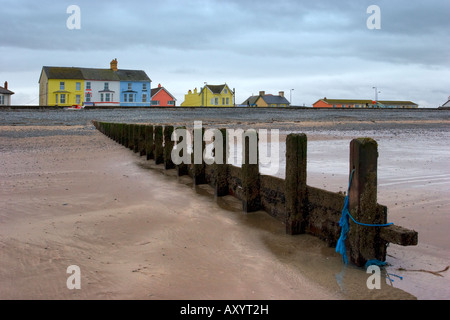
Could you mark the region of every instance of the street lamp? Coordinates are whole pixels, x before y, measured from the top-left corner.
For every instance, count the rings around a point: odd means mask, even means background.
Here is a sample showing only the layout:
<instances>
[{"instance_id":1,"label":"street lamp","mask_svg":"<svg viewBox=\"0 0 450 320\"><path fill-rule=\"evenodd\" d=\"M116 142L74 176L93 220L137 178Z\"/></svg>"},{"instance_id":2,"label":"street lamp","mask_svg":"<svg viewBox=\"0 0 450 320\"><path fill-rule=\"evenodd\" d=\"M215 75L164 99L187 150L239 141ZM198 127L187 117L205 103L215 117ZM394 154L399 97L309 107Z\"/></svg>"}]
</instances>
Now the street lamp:
<instances>
[{"instance_id":1,"label":"street lamp","mask_svg":"<svg viewBox=\"0 0 450 320\"><path fill-rule=\"evenodd\" d=\"M292 91L295 89L290 89L290 104L292 104Z\"/></svg>"},{"instance_id":2,"label":"street lamp","mask_svg":"<svg viewBox=\"0 0 450 320\"><path fill-rule=\"evenodd\" d=\"M202 92L202 105L203 103L203 91L205 91L206 95L205 93L206 107L207 105L207 101L208 103L207 96L207 90L205 90L207 82L204 82L204 86Z\"/></svg>"},{"instance_id":3,"label":"street lamp","mask_svg":"<svg viewBox=\"0 0 450 320\"><path fill-rule=\"evenodd\" d=\"M373 87L374 90L375 88L375 102L378 102L378 93L381 93L381 91L379 91L378 92L377 87Z\"/></svg>"}]
</instances>

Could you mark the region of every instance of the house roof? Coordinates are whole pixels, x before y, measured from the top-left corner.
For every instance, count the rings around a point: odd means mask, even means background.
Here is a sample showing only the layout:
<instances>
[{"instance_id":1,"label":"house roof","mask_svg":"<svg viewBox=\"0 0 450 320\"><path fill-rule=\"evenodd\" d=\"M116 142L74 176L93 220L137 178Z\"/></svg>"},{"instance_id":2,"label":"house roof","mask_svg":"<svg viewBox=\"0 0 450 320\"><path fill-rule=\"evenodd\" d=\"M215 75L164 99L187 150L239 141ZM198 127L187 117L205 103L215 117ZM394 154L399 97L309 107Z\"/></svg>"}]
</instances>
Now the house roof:
<instances>
[{"instance_id":1,"label":"house roof","mask_svg":"<svg viewBox=\"0 0 450 320\"><path fill-rule=\"evenodd\" d=\"M450 107L450 98L447 102L442 105L442 107Z\"/></svg>"},{"instance_id":2,"label":"house roof","mask_svg":"<svg viewBox=\"0 0 450 320\"><path fill-rule=\"evenodd\" d=\"M109 69L104 69L84 68L79 68L81 71L84 78L82 79L87 80L109 81L120 81L118 74L116 74L113 70Z\"/></svg>"},{"instance_id":3,"label":"house roof","mask_svg":"<svg viewBox=\"0 0 450 320\"><path fill-rule=\"evenodd\" d=\"M270 94L266 94L261 96L262 95L251 96L245 100L242 104L252 105L256 104L257 100L261 97L267 104L285 104L289 105L290 104L288 100L284 97L278 95L278 96Z\"/></svg>"},{"instance_id":4,"label":"house roof","mask_svg":"<svg viewBox=\"0 0 450 320\"><path fill-rule=\"evenodd\" d=\"M254 105L259 97L260 96L251 96L245 100L242 104L247 105Z\"/></svg>"},{"instance_id":5,"label":"house roof","mask_svg":"<svg viewBox=\"0 0 450 320\"><path fill-rule=\"evenodd\" d=\"M46 73L48 79L71 79L88 80L111 81L151 81L145 72L141 70L127 70L121 69L114 71L111 69L87 68L71 67L60 67L44 66L42 71Z\"/></svg>"},{"instance_id":6,"label":"house roof","mask_svg":"<svg viewBox=\"0 0 450 320\"><path fill-rule=\"evenodd\" d=\"M0 86L0 94L9 94L11 95L15 93L9 90L4 88L5 87Z\"/></svg>"},{"instance_id":7,"label":"house roof","mask_svg":"<svg viewBox=\"0 0 450 320\"><path fill-rule=\"evenodd\" d=\"M289 102L285 97L277 95L277 96L269 94L260 97L268 104L289 104Z\"/></svg>"},{"instance_id":8,"label":"house roof","mask_svg":"<svg viewBox=\"0 0 450 320\"><path fill-rule=\"evenodd\" d=\"M116 73L121 81L151 81L150 79L144 71L140 70L130 70L120 69L116 71Z\"/></svg>"},{"instance_id":9,"label":"house roof","mask_svg":"<svg viewBox=\"0 0 450 320\"><path fill-rule=\"evenodd\" d=\"M220 94L227 85L226 84L220 85L210 85L206 84L205 86L210 89L211 92L215 94Z\"/></svg>"},{"instance_id":10,"label":"house roof","mask_svg":"<svg viewBox=\"0 0 450 320\"><path fill-rule=\"evenodd\" d=\"M168 91L168 90L163 87L157 87L159 88L155 88L151 89L151 97L155 96L159 91L163 90L175 100L177 99Z\"/></svg>"},{"instance_id":11,"label":"house roof","mask_svg":"<svg viewBox=\"0 0 450 320\"><path fill-rule=\"evenodd\" d=\"M332 105L335 104L373 104L373 100L353 99L321 99L316 102L316 103L319 101L323 101L328 104ZM417 105L417 104L410 101L396 101L378 100L379 103L386 105Z\"/></svg>"},{"instance_id":12,"label":"house roof","mask_svg":"<svg viewBox=\"0 0 450 320\"><path fill-rule=\"evenodd\" d=\"M58 67L44 66L42 71L46 73L48 79L78 79L83 80L84 78L80 68L70 67Z\"/></svg>"}]
</instances>

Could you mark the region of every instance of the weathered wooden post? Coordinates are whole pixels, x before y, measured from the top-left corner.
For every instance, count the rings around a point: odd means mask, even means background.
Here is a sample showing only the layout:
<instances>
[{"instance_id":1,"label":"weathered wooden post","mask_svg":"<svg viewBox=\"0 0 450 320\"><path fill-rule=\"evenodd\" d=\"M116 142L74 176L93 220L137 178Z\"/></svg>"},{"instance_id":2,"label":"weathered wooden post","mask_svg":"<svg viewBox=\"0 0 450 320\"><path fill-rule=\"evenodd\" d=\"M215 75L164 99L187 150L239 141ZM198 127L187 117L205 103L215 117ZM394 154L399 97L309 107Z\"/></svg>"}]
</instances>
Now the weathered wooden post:
<instances>
[{"instance_id":1,"label":"weathered wooden post","mask_svg":"<svg viewBox=\"0 0 450 320\"><path fill-rule=\"evenodd\" d=\"M128 127L128 146L127 146L130 150L134 150L134 124L129 124Z\"/></svg>"},{"instance_id":2,"label":"weathered wooden post","mask_svg":"<svg viewBox=\"0 0 450 320\"><path fill-rule=\"evenodd\" d=\"M255 129L248 129L242 133L242 150L243 148L241 175L243 198L243 212L251 212L259 210L261 208L260 189L259 164L259 158L258 135Z\"/></svg>"},{"instance_id":3,"label":"weathered wooden post","mask_svg":"<svg viewBox=\"0 0 450 320\"><path fill-rule=\"evenodd\" d=\"M139 126L138 124L139 130L139 136L138 151L140 156L145 156L146 154L146 149L145 130L145 126L144 124L140 124Z\"/></svg>"},{"instance_id":4,"label":"weathered wooden post","mask_svg":"<svg viewBox=\"0 0 450 320\"><path fill-rule=\"evenodd\" d=\"M360 138L351 140L350 147L350 175L352 178L349 190L349 214L358 222L366 224L386 224L387 215L385 210L377 210L377 170L378 148L377 142L370 138ZM350 218L348 240L350 261L359 266L363 266L368 260L375 259L385 262L386 254L386 242L380 238L380 227L359 225L354 223Z\"/></svg>"},{"instance_id":5,"label":"weathered wooden post","mask_svg":"<svg viewBox=\"0 0 450 320\"><path fill-rule=\"evenodd\" d=\"M163 132L164 138L164 150L163 154L164 162L164 166L166 170L175 168L175 166L172 160L171 155L174 146L174 142L171 139L172 134L174 130L174 126L164 126L164 134Z\"/></svg>"},{"instance_id":6,"label":"weathered wooden post","mask_svg":"<svg viewBox=\"0 0 450 320\"><path fill-rule=\"evenodd\" d=\"M128 131L129 129L129 124L124 123L123 128L123 145L124 147L128 147L129 139Z\"/></svg>"},{"instance_id":7,"label":"weathered wooden post","mask_svg":"<svg viewBox=\"0 0 450 320\"><path fill-rule=\"evenodd\" d=\"M227 130L224 128L220 129L217 129L222 139L218 140L214 139L214 152L216 157L218 154L218 150L221 151L221 159L216 159L216 163L214 165L214 195L216 198L222 196L228 195L229 191L228 180L227 176L228 172L227 160L228 160L229 151Z\"/></svg>"},{"instance_id":8,"label":"weathered wooden post","mask_svg":"<svg viewBox=\"0 0 450 320\"><path fill-rule=\"evenodd\" d=\"M121 128L120 131L120 144L124 146L126 145L126 125L125 123L121 123L120 128Z\"/></svg>"},{"instance_id":9,"label":"weathered wooden post","mask_svg":"<svg viewBox=\"0 0 450 320\"><path fill-rule=\"evenodd\" d=\"M285 186L286 228L286 233L292 235L305 233L308 212L307 191L307 136L304 134L289 134L286 139L286 163Z\"/></svg>"},{"instance_id":10,"label":"weathered wooden post","mask_svg":"<svg viewBox=\"0 0 450 320\"><path fill-rule=\"evenodd\" d=\"M140 126L139 124L134 124L134 147L133 151L136 153L140 153L140 147L141 143L140 138L141 133Z\"/></svg>"},{"instance_id":11,"label":"weathered wooden post","mask_svg":"<svg viewBox=\"0 0 450 320\"><path fill-rule=\"evenodd\" d=\"M144 127L145 143L145 152L147 160L154 159L154 145L153 130L153 126L151 125L147 125Z\"/></svg>"},{"instance_id":12,"label":"weathered wooden post","mask_svg":"<svg viewBox=\"0 0 450 320\"><path fill-rule=\"evenodd\" d=\"M204 139L204 128L202 127L199 128L194 126L193 133L194 140L193 147L193 151L191 157L192 168L193 176L193 181L194 185L206 184L206 175L205 168L206 170L206 165L204 161L204 153L206 145Z\"/></svg>"},{"instance_id":13,"label":"weathered wooden post","mask_svg":"<svg viewBox=\"0 0 450 320\"><path fill-rule=\"evenodd\" d=\"M177 175L178 177L189 174L189 170L188 163L185 163L185 161L180 162L182 163L176 165ZM177 141L180 143L182 141L184 145L185 145L186 148L182 148L179 152L179 157L182 159L186 158L184 153L188 151L186 149L189 142L185 141L181 140L181 141ZM177 127L176 130L183 130L186 134L186 127L184 126L180 126L182 127ZM187 134L183 135L182 134L179 138L177 135L177 139L181 138L183 139L187 139Z\"/></svg>"},{"instance_id":14,"label":"weathered wooden post","mask_svg":"<svg viewBox=\"0 0 450 320\"><path fill-rule=\"evenodd\" d=\"M155 164L160 164L164 163L164 159L163 140L163 126L158 125L154 127L154 134L155 134L154 138L155 148L154 150Z\"/></svg>"},{"instance_id":15,"label":"weathered wooden post","mask_svg":"<svg viewBox=\"0 0 450 320\"><path fill-rule=\"evenodd\" d=\"M117 123L112 123L112 137L115 142L118 142L119 136L119 124Z\"/></svg>"}]
</instances>

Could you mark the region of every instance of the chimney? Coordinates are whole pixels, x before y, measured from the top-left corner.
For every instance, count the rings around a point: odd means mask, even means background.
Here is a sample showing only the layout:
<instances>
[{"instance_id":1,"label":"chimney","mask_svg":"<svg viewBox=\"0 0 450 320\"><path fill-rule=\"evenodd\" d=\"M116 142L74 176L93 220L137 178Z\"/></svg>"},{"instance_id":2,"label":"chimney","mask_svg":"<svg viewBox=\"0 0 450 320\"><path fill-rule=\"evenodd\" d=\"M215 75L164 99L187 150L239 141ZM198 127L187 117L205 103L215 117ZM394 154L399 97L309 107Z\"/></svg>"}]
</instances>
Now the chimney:
<instances>
[{"instance_id":1,"label":"chimney","mask_svg":"<svg viewBox=\"0 0 450 320\"><path fill-rule=\"evenodd\" d=\"M259 94L260 96L264 96L265 95L265 91L260 91Z\"/></svg>"},{"instance_id":2,"label":"chimney","mask_svg":"<svg viewBox=\"0 0 450 320\"><path fill-rule=\"evenodd\" d=\"M6 80L4 84L4 89L6 89L7 91L8 87L8 83Z\"/></svg>"},{"instance_id":3,"label":"chimney","mask_svg":"<svg viewBox=\"0 0 450 320\"><path fill-rule=\"evenodd\" d=\"M158 84L158 88L161 88L161 84Z\"/></svg>"},{"instance_id":4,"label":"chimney","mask_svg":"<svg viewBox=\"0 0 450 320\"><path fill-rule=\"evenodd\" d=\"M117 67L118 63L117 58L116 58L112 60L110 64L110 69L114 71L117 71L118 69Z\"/></svg>"},{"instance_id":5,"label":"chimney","mask_svg":"<svg viewBox=\"0 0 450 320\"><path fill-rule=\"evenodd\" d=\"M280 91L279 94L279 96L284 97L284 91Z\"/></svg>"}]
</instances>

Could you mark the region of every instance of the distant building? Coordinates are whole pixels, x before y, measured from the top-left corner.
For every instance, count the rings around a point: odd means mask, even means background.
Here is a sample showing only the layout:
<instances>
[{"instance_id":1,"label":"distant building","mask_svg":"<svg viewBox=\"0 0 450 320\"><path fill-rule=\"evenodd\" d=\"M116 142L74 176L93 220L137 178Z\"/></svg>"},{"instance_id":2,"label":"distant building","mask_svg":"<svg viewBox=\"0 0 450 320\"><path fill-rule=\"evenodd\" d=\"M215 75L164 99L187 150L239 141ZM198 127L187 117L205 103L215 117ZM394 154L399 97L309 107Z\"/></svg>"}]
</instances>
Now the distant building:
<instances>
[{"instance_id":1,"label":"distant building","mask_svg":"<svg viewBox=\"0 0 450 320\"><path fill-rule=\"evenodd\" d=\"M10 106L11 104L11 96L15 93L9 90L8 89L8 82L6 81L5 80L4 87L0 86L0 105Z\"/></svg>"},{"instance_id":2,"label":"distant building","mask_svg":"<svg viewBox=\"0 0 450 320\"><path fill-rule=\"evenodd\" d=\"M266 94L265 91L260 91L258 96L251 96L242 103L242 105L246 105L248 107L289 107L290 105L289 101L284 97L284 92L282 91L279 92L279 95Z\"/></svg>"},{"instance_id":3,"label":"distant building","mask_svg":"<svg viewBox=\"0 0 450 320\"><path fill-rule=\"evenodd\" d=\"M39 82L39 88L40 94L39 105L61 106L82 105L113 106L150 106L150 102L151 98L150 93L151 80L144 71L140 70L117 69L117 58L111 61L109 69L69 67L56 67L44 66L42 69Z\"/></svg>"},{"instance_id":4,"label":"distant building","mask_svg":"<svg viewBox=\"0 0 450 320\"><path fill-rule=\"evenodd\" d=\"M325 98L319 100L313 104L313 108L418 108L417 104L410 101L387 101L383 100L375 101L371 100L333 99L329 99Z\"/></svg>"},{"instance_id":5,"label":"distant building","mask_svg":"<svg viewBox=\"0 0 450 320\"><path fill-rule=\"evenodd\" d=\"M234 107L234 91L231 91L227 84L217 85L212 85L207 84L198 91L196 87L193 92L190 89L185 96L185 101L180 105L183 107L197 107L201 106L208 107Z\"/></svg>"},{"instance_id":6,"label":"distant building","mask_svg":"<svg viewBox=\"0 0 450 320\"><path fill-rule=\"evenodd\" d=\"M151 106L158 107L175 107L176 105L176 100L174 96L165 88L160 85L162 84L159 84L157 88L155 88L151 89Z\"/></svg>"}]
</instances>

